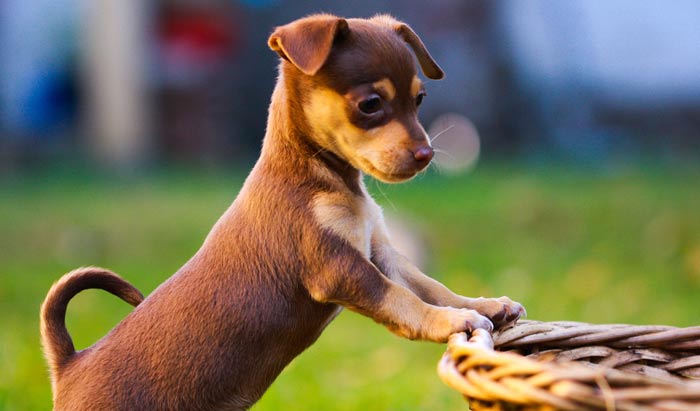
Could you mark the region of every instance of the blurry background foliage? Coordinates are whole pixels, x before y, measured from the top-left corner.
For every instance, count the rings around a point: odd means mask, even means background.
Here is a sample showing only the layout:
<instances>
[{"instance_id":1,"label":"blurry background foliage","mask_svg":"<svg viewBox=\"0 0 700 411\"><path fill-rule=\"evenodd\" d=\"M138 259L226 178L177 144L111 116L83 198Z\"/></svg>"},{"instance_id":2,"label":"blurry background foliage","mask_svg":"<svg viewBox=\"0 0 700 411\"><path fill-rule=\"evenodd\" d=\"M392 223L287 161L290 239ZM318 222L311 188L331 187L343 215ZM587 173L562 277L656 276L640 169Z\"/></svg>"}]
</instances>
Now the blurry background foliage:
<instances>
[{"instance_id":1,"label":"blurry background foliage","mask_svg":"<svg viewBox=\"0 0 700 411\"><path fill-rule=\"evenodd\" d=\"M86 265L109 266L147 294L175 271L197 250L208 230L233 199L259 150L278 59L265 45L272 28L312 12L325 11L347 16L368 16L385 11L411 24L447 73L446 80L426 83L428 94L420 115L438 150L434 166L409 184L388 186L368 179L368 187L398 227L396 239L413 246L411 253L429 273L460 294L510 297L525 303L531 319L689 326L700 322L700 55L698 48L700 10L694 0L663 1L454 0L420 1L148 0L6 0L0 3L0 311L0 410L37 410L50 408L50 387L39 346L38 308L52 282L73 268ZM463 400L438 380L435 370L443 345L401 340L367 319L347 311L331 324L318 342L288 367L254 410L465 409ZM127 305L103 292L84 292L70 304L67 323L79 349L94 343L130 311Z\"/></svg>"}]
</instances>

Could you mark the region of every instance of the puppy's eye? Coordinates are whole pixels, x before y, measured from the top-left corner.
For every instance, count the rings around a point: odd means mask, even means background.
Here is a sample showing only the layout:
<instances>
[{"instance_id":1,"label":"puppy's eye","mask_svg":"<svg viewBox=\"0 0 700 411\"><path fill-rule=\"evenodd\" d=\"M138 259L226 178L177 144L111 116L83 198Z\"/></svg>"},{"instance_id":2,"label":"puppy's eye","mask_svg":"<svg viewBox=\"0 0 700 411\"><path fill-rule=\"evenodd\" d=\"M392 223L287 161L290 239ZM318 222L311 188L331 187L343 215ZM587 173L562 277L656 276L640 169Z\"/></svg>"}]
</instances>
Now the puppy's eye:
<instances>
[{"instance_id":1,"label":"puppy's eye","mask_svg":"<svg viewBox=\"0 0 700 411\"><path fill-rule=\"evenodd\" d=\"M426 93L424 92L420 92L416 97L416 105L417 107L420 106L423 100L426 95Z\"/></svg>"},{"instance_id":2,"label":"puppy's eye","mask_svg":"<svg viewBox=\"0 0 700 411\"><path fill-rule=\"evenodd\" d=\"M382 106L381 98L378 95L374 94L359 102L358 107L361 112L365 114L372 114L376 113L381 110Z\"/></svg>"}]
</instances>

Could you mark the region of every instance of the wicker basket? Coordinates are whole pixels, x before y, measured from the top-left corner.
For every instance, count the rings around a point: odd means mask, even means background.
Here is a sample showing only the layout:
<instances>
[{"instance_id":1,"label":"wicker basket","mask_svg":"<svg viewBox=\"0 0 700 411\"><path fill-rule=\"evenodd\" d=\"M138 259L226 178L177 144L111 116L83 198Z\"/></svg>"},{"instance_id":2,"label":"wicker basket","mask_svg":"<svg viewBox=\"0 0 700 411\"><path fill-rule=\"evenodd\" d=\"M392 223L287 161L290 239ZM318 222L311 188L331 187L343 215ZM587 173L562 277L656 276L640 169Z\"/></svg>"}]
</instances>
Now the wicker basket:
<instances>
[{"instance_id":1,"label":"wicker basket","mask_svg":"<svg viewBox=\"0 0 700 411\"><path fill-rule=\"evenodd\" d=\"M495 332L493 336L483 330L476 330L468 340L465 333L452 335L447 351L440 362L438 371L443 381L466 397L472 410L501 410L516 411L544 410L689 411L700 411L700 327L679 328L664 326L599 325L569 322L551 322L521 321L513 327Z\"/></svg>"}]
</instances>

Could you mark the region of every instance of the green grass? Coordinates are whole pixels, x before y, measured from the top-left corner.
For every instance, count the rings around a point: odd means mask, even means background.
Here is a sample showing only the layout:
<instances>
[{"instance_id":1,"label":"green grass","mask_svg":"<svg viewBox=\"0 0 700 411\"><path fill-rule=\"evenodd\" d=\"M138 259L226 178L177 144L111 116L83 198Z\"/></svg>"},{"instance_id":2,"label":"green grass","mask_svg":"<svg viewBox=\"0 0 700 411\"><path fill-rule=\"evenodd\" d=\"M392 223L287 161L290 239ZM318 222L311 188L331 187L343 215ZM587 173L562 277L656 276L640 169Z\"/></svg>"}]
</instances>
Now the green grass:
<instances>
[{"instance_id":1,"label":"green grass","mask_svg":"<svg viewBox=\"0 0 700 411\"><path fill-rule=\"evenodd\" d=\"M700 323L700 174L697 170L596 173L555 168L536 169L484 165L468 176L453 177L428 174L409 184L390 186L368 183L387 213L401 214L410 225L421 230L429 251L428 272L456 291L469 295L509 296L526 304L530 318L542 320L576 320L601 323L617 322L687 326ZM137 179L113 179L61 173L0 181L0 386L0 410L41 410L50 408L50 388L38 341L38 308L50 285L64 273L81 265L97 265L112 268L147 294L195 253L208 230L234 197L242 180L240 175L169 173ZM401 340L366 318L345 311L313 346L292 363L253 409L416 410L463 410L466 405L459 395L442 384L434 371L444 347L436 344ZM130 311L127 305L106 293L96 291L81 293L69 306L68 326L78 348L90 345Z\"/></svg>"}]
</instances>

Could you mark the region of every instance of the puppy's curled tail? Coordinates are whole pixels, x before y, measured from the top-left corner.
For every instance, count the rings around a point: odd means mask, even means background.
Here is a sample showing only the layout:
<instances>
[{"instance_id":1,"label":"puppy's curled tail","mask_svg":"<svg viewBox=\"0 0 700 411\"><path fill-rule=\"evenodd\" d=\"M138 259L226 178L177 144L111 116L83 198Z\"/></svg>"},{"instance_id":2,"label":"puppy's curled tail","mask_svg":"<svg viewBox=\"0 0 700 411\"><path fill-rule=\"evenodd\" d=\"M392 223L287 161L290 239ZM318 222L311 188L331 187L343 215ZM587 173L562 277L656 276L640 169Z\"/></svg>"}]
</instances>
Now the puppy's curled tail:
<instances>
[{"instance_id":1,"label":"puppy's curled tail","mask_svg":"<svg viewBox=\"0 0 700 411\"><path fill-rule=\"evenodd\" d=\"M68 303L78 293L86 289L101 289L115 295L132 305L136 306L145 298L136 288L116 274L106 269L95 267L84 267L69 272L59 279L51 288L41 307L40 326L42 345L51 372L52 380L56 380L57 375L62 367L76 352L71 338L65 325L65 316Z\"/></svg>"}]
</instances>

